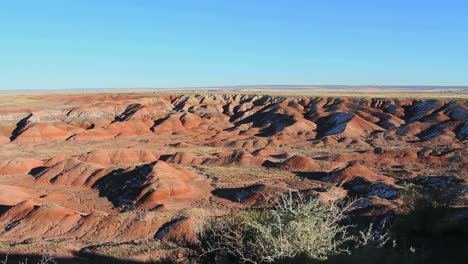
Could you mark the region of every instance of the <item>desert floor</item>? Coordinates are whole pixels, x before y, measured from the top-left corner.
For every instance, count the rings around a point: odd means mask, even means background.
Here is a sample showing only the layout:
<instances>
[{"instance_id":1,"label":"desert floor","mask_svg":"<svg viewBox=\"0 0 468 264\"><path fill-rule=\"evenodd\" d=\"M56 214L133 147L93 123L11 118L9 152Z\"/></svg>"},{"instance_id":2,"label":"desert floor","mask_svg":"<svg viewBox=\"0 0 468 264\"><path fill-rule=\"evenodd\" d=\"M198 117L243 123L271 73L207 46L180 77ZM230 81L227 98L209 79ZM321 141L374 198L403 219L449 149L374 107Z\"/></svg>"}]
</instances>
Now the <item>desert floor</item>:
<instances>
[{"instance_id":1,"label":"desert floor","mask_svg":"<svg viewBox=\"0 0 468 264\"><path fill-rule=\"evenodd\" d=\"M353 214L383 219L391 213L399 213L405 201L399 196L406 183L437 186L460 185L467 199L468 94L465 88L438 89L434 88L362 87L333 88L313 87L288 88L238 87L220 88L163 90L124 90L27 91L0 92L0 252L13 256L52 254L57 258L72 263L86 263L88 258L128 259L142 262L154 260L173 252L178 242L196 240L195 232L205 219L244 208L267 205L269 197L291 191L308 196L317 196L325 202L346 198L359 199ZM461 214L468 219L468 212L461 209Z\"/></svg>"}]
</instances>

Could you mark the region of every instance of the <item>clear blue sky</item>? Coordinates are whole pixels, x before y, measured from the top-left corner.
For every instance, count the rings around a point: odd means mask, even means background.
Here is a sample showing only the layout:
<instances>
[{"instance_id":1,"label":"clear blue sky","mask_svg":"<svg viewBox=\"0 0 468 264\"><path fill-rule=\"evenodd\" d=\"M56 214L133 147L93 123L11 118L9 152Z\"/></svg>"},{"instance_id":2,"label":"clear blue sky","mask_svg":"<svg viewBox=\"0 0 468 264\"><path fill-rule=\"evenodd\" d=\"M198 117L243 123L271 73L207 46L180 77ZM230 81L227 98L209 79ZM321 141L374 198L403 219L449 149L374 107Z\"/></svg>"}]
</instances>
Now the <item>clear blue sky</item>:
<instances>
[{"instance_id":1,"label":"clear blue sky","mask_svg":"<svg viewBox=\"0 0 468 264\"><path fill-rule=\"evenodd\" d=\"M468 85L468 0L346 0L341 1L287 0L169 0L165 1L149 0L0 0L0 89L37 89L212 86L260 84L348 84L433 85Z\"/></svg>"}]
</instances>

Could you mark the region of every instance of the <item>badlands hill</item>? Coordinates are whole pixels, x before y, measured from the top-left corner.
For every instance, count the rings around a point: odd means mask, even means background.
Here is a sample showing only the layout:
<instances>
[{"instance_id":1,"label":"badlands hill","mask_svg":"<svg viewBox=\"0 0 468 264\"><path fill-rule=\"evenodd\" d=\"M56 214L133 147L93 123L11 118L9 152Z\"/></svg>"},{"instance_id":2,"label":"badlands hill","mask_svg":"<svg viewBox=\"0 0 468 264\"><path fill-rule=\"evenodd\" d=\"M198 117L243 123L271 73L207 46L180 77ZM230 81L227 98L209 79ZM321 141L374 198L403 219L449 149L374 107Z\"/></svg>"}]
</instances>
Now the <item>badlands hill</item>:
<instances>
[{"instance_id":1,"label":"badlands hill","mask_svg":"<svg viewBox=\"0 0 468 264\"><path fill-rule=\"evenodd\" d=\"M158 241L181 241L195 239L194 231L205 217L224 214L234 208L263 205L266 195L276 195L280 192L295 191L306 195L317 195L326 201L346 197L363 198L359 204L359 213L365 215L385 214L402 205L400 194L404 182L445 186L449 181L464 185L468 179L467 157L468 131L468 100L313 97L291 97L231 94L180 95L162 94L106 94L46 95L17 95L1 99L5 106L0 106L0 244L2 252L25 253L47 252L67 256L73 251L109 248L121 248L122 243L142 243L147 246L132 253L134 258L145 261L165 253L165 249L154 245Z\"/></svg>"}]
</instances>

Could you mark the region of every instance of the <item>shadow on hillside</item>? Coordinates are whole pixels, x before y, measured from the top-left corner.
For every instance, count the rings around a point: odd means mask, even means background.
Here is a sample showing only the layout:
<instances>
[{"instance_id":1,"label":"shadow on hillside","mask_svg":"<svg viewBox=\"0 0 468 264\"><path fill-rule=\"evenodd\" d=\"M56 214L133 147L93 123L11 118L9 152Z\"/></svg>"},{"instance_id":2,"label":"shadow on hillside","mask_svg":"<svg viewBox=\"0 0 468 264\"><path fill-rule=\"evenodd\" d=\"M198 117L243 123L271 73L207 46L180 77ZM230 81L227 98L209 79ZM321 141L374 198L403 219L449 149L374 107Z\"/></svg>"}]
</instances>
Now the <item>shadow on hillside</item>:
<instances>
[{"instance_id":1,"label":"shadow on hillside","mask_svg":"<svg viewBox=\"0 0 468 264\"><path fill-rule=\"evenodd\" d=\"M263 185L259 184L255 184L250 186L234 188L224 188L216 189L212 191L212 194L221 198L229 200L233 202L236 202L241 203L250 197L254 192L259 190Z\"/></svg>"},{"instance_id":2,"label":"shadow on hillside","mask_svg":"<svg viewBox=\"0 0 468 264\"><path fill-rule=\"evenodd\" d=\"M299 177L311 180L319 180L327 176L328 174L327 172L315 171L293 171L294 174Z\"/></svg>"},{"instance_id":3,"label":"shadow on hillside","mask_svg":"<svg viewBox=\"0 0 468 264\"><path fill-rule=\"evenodd\" d=\"M147 178L155 163L154 162L135 167L135 168L129 171L124 169L119 168L112 171L95 182L92 186L93 189L98 189L100 197L105 197L112 202L115 207L125 206L131 204L145 187L144 183ZM123 190L122 186L127 186Z\"/></svg>"}]
</instances>

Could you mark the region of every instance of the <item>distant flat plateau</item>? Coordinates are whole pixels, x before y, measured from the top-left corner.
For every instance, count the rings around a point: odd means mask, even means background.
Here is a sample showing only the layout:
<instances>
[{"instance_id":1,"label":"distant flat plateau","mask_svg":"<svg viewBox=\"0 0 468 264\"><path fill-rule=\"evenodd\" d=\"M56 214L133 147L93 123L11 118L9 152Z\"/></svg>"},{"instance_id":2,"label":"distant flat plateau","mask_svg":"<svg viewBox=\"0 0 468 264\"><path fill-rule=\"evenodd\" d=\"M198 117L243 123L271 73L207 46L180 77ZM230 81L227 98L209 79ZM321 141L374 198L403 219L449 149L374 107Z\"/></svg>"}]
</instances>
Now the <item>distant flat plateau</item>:
<instances>
[{"instance_id":1,"label":"distant flat plateau","mask_svg":"<svg viewBox=\"0 0 468 264\"><path fill-rule=\"evenodd\" d=\"M60 89L40 90L36 89L26 90L6 90L0 91L0 96L22 95L45 94L85 94L118 93L127 93L150 94L159 93L163 94L167 93L174 94L227 94L231 93L242 94L254 94L282 96L297 96L350 97L371 97L394 98L419 98L423 99L433 98L456 99L468 99L468 86L404 86L382 85L365 85L361 86L345 85L248 85L244 86L224 86L202 87L161 88L102 88L98 89L94 88Z\"/></svg>"}]
</instances>

